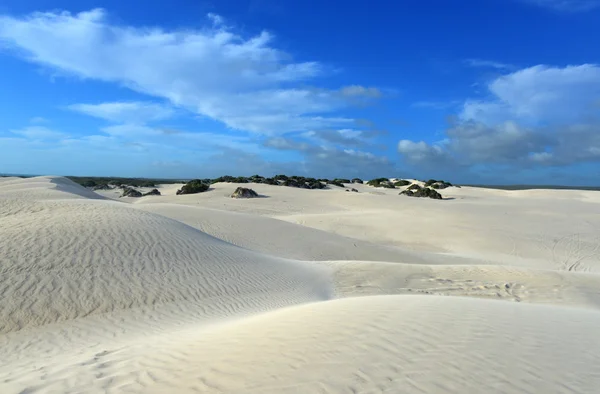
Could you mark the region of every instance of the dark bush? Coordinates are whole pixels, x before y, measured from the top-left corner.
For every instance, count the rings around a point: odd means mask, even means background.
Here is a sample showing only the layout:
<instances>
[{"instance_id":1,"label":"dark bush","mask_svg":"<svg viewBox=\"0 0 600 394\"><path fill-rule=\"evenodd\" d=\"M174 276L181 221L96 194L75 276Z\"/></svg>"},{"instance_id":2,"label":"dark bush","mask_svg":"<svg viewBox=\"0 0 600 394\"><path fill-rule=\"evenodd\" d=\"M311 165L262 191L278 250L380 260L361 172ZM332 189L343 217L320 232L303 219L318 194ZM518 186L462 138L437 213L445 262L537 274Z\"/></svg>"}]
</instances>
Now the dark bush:
<instances>
[{"instance_id":1,"label":"dark bush","mask_svg":"<svg viewBox=\"0 0 600 394\"><path fill-rule=\"evenodd\" d=\"M127 187L123 189L122 197L134 197L139 198L137 197L142 197L142 193L132 188Z\"/></svg>"},{"instance_id":2,"label":"dark bush","mask_svg":"<svg viewBox=\"0 0 600 394\"><path fill-rule=\"evenodd\" d=\"M411 197L418 197L436 199L442 199L442 195L435 190L426 187L424 188L420 188L417 190L408 190L408 189L398 194L402 195L405 195Z\"/></svg>"},{"instance_id":3,"label":"dark bush","mask_svg":"<svg viewBox=\"0 0 600 394\"><path fill-rule=\"evenodd\" d=\"M362 184L364 183L362 179L358 178L355 178L351 180L351 183L355 183Z\"/></svg>"},{"instance_id":4,"label":"dark bush","mask_svg":"<svg viewBox=\"0 0 600 394\"><path fill-rule=\"evenodd\" d=\"M406 186L411 184L411 182L406 180L399 180L394 183L394 186L398 187L401 186Z\"/></svg>"},{"instance_id":5,"label":"dark bush","mask_svg":"<svg viewBox=\"0 0 600 394\"><path fill-rule=\"evenodd\" d=\"M155 189L152 190L148 192L143 194L143 196L160 196L161 194L159 190Z\"/></svg>"},{"instance_id":6,"label":"dark bush","mask_svg":"<svg viewBox=\"0 0 600 394\"><path fill-rule=\"evenodd\" d=\"M429 186L435 189L444 189L453 186L450 182L445 181L441 180L437 180L429 179L425 184L425 186Z\"/></svg>"},{"instance_id":7,"label":"dark bush","mask_svg":"<svg viewBox=\"0 0 600 394\"><path fill-rule=\"evenodd\" d=\"M231 194L231 198L255 198L259 196L254 190L247 188L239 187Z\"/></svg>"},{"instance_id":8,"label":"dark bush","mask_svg":"<svg viewBox=\"0 0 600 394\"><path fill-rule=\"evenodd\" d=\"M181 189L177 191L176 195L190 194L194 194L204 192L208 190L209 189L209 185L205 183L198 179L197 179L190 181L184 185Z\"/></svg>"},{"instance_id":9,"label":"dark bush","mask_svg":"<svg viewBox=\"0 0 600 394\"><path fill-rule=\"evenodd\" d=\"M110 185L106 184L100 184L93 187L93 190L109 190L113 188Z\"/></svg>"},{"instance_id":10,"label":"dark bush","mask_svg":"<svg viewBox=\"0 0 600 394\"><path fill-rule=\"evenodd\" d=\"M94 181L92 180L88 180L81 183L82 186L88 188L94 187L98 184Z\"/></svg>"},{"instance_id":11,"label":"dark bush","mask_svg":"<svg viewBox=\"0 0 600 394\"><path fill-rule=\"evenodd\" d=\"M387 178L377 178L367 182L367 184L372 186L375 187L388 188L392 189L396 187L390 182L391 181Z\"/></svg>"}]
</instances>

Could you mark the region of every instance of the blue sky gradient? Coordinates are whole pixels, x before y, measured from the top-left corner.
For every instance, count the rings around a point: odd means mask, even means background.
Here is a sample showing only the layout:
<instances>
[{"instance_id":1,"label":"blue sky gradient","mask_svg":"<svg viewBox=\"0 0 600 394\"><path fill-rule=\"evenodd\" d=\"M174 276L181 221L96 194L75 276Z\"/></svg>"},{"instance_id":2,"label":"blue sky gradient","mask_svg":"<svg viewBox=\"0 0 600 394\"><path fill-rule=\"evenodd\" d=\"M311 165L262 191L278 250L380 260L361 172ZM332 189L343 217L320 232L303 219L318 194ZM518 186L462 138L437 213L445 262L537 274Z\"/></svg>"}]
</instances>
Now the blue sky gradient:
<instances>
[{"instance_id":1,"label":"blue sky gradient","mask_svg":"<svg viewBox=\"0 0 600 394\"><path fill-rule=\"evenodd\" d=\"M433 0L345 2L251 0L146 2L35 1L0 4L0 173L166 177L181 178L283 173L322 177L437 177L460 183L597 185L600 178L600 63L597 43L600 38L600 0Z\"/></svg>"}]
</instances>

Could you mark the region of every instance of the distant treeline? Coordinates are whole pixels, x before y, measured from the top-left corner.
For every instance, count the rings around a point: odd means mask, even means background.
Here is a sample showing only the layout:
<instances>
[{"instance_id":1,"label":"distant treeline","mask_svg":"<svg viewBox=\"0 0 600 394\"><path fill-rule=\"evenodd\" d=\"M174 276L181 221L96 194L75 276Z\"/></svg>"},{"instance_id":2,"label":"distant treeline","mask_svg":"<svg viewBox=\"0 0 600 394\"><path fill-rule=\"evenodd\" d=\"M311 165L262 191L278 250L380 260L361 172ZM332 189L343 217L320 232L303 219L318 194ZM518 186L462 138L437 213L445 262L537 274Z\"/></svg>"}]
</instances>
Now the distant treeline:
<instances>
[{"instance_id":1,"label":"distant treeline","mask_svg":"<svg viewBox=\"0 0 600 394\"><path fill-rule=\"evenodd\" d=\"M471 185L467 184L462 185L464 186L482 188L494 189L505 190L539 190L543 189L558 190L573 190L596 191L600 191L600 186L571 186L549 185L487 185L475 184Z\"/></svg>"}]
</instances>

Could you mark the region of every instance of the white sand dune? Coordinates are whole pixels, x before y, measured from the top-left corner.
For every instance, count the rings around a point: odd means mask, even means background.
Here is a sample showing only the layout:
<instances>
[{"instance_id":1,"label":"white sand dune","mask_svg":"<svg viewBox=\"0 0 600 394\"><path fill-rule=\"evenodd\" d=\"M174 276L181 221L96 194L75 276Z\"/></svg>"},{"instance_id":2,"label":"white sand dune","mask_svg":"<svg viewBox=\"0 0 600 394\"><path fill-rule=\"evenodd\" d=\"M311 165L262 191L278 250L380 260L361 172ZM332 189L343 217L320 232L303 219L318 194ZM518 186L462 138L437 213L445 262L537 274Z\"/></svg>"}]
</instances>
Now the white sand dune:
<instances>
[{"instance_id":1,"label":"white sand dune","mask_svg":"<svg viewBox=\"0 0 600 394\"><path fill-rule=\"evenodd\" d=\"M216 184L206 194L175 196L178 185L161 186L162 197L120 198L114 191L91 192L62 177L0 178L0 393L163 392L238 393L359 393L396 392L593 393L600 387L600 273L600 198L593 191L509 191L468 188L444 190L445 202L399 197L397 191L354 185L360 193L351 193L335 186L328 190L304 190L264 185L249 185L266 198L237 200L226 197L237 184Z\"/></svg>"}]
</instances>

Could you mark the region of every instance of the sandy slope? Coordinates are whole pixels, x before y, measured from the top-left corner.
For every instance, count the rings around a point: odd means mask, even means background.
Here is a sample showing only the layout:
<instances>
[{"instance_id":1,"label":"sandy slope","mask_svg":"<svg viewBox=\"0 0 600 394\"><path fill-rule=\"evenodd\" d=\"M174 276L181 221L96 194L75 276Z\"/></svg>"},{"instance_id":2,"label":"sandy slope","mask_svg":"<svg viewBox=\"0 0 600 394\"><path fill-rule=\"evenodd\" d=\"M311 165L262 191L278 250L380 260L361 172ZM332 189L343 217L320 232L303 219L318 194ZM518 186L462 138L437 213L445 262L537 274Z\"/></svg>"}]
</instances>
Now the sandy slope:
<instances>
[{"instance_id":1,"label":"sandy slope","mask_svg":"<svg viewBox=\"0 0 600 394\"><path fill-rule=\"evenodd\" d=\"M447 189L445 202L398 197L397 192L358 185L359 194L336 188L314 191L264 185L250 185L265 198L239 201L225 197L238 185L218 184L205 194L175 197L176 185L161 187L162 196L119 200L117 192L103 191L101 196L58 176L0 180L0 393L39 392L253 392L336 392L430 392L591 393L600 387L600 342L596 339L600 316L600 203L599 192L537 191L512 192L471 188Z\"/></svg>"}]
</instances>

